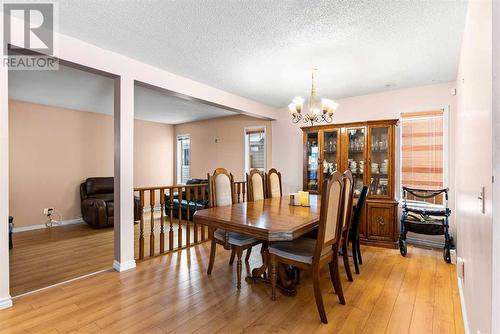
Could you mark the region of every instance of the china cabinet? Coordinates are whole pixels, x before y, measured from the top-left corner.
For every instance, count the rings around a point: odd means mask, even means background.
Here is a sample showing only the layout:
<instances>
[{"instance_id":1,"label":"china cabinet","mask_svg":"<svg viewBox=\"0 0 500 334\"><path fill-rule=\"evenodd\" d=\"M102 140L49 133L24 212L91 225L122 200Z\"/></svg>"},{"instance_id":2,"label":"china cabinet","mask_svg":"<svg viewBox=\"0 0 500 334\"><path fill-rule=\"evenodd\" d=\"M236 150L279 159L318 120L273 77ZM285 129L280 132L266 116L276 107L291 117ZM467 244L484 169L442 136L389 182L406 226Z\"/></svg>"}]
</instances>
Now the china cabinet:
<instances>
[{"instance_id":1,"label":"china cabinet","mask_svg":"<svg viewBox=\"0 0 500 334\"><path fill-rule=\"evenodd\" d=\"M364 122L303 127L304 141L303 189L313 193L320 193L322 184L329 174L337 170L342 172L348 169L353 173L355 182L354 195L358 196L364 184L369 187L369 192L365 206L360 231L362 241L366 243L395 246L398 232L397 207L395 192L395 162L396 154L395 149L397 120L381 120Z\"/></svg>"}]
</instances>

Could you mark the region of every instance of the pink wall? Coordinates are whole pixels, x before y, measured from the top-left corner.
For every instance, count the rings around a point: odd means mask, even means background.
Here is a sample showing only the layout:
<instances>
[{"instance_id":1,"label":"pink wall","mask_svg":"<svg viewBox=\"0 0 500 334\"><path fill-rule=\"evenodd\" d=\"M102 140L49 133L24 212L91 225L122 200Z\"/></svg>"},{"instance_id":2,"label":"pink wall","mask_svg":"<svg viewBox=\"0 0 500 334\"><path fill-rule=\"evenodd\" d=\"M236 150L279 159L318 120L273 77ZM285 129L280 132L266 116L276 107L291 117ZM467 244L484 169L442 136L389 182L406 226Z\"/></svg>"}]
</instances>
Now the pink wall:
<instances>
[{"instance_id":1,"label":"pink wall","mask_svg":"<svg viewBox=\"0 0 500 334\"><path fill-rule=\"evenodd\" d=\"M46 219L42 212L43 208L51 206L66 220L81 217L79 193L79 184L89 176L113 176L113 117L106 115L15 101L9 101L10 187L10 214L15 217L16 227L40 224L44 223ZM171 164L173 131L173 126L164 124L135 120L134 163L134 186L145 186L172 183L173 169Z\"/></svg>"},{"instance_id":2,"label":"pink wall","mask_svg":"<svg viewBox=\"0 0 500 334\"><path fill-rule=\"evenodd\" d=\"M207 172L211 172L218 167L223 167L232 172L236 181L245 181L244 172L244 131L245 127L266 127L266 132L267 144L266 148L267 158L267 169L271 168L272 158L271 160L272 141L273 139L271 121L241 115L225 117L196 122L181 124L175 126L175 134L191 134L191 176L194 178L207 178Z\"/></svg>"}]
</instances>

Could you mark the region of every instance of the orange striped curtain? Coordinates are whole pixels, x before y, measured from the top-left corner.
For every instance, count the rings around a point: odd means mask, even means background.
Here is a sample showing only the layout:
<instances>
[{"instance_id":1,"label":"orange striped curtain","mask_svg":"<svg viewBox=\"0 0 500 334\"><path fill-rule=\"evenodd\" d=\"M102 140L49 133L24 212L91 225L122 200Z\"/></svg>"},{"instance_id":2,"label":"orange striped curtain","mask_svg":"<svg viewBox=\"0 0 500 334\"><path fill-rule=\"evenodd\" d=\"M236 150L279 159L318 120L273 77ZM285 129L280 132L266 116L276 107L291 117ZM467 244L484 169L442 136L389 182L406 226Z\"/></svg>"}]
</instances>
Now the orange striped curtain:
<instances>
[{"instance_id":1,"label":"orange striped curtain","mask_svg":"<svg viewBox=\"0 0 500 334\"><path fill-rule=\"evenodd\" d=\"M402 171L401 184L408 187L424 189L439 189L444 188L444 114L442 110L432 111L409 113L405 113L401 114L401 165ZM437 204L442 204L442 196L437 197L426 201Z\"/></svg>"}]
</instances>

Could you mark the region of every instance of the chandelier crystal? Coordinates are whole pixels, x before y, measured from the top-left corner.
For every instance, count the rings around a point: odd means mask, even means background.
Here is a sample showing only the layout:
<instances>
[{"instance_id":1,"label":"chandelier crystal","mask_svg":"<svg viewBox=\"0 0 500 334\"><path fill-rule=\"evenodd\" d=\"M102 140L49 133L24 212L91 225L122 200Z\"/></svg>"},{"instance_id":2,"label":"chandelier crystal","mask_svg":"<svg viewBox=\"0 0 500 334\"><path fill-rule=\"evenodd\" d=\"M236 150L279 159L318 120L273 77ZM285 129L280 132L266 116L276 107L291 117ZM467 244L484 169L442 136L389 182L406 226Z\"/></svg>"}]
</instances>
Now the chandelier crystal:
<instances>
[{"instance_id":1,"label":"chandelier crystal","mask_svg":"<svg viewBox=\"0 0 500 334\"><path fill-rule=\"evenodd\" d=\"M312 70L312 82L310 95L305 108L304 107L305 99L297 95L288 106L294 124L298 123L301 119L305 123L312 123L310 124L325 122L330 124L333 120L333 115L339 105L334 101L330 99L321 99L321 103L318 103L316 96L316 90L314 80L314 76L316 69Z\"/></svg>"}]
</instances>

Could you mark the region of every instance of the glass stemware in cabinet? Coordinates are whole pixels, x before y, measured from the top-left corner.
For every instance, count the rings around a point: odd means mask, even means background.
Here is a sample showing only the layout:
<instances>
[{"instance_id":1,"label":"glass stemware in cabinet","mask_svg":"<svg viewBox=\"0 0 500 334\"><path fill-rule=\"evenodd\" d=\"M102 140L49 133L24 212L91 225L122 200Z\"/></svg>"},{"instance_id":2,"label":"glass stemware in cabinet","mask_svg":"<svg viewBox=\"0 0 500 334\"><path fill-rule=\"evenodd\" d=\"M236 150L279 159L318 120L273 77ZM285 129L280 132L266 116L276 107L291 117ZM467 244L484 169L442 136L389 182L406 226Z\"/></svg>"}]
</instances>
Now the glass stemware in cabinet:
<instances>
[{"instance_id":1,"label":"glass stemware in cabinet","mask_svg":"<svg viewBox=\"0 0 500 334\"><path fill-rule=\"evenodd\" d=\"M359 196L363 186L363 177L365 170L364 152L365 134L365 128L357 128L355 129L348 129L348 169L352 172L354 179L354 195Z\"/></svg>"},{"instance_id":2,"label":"glass stemware in cabinet","mask_svg":"<svg viewBox=\"0 0 500 334\"><path fill-rule=\"evenodd\" d=\"M325 132L323 136L323 174L325 180L329 175L337 170L337 158L338 136L338 131L332 131L330 132Z\"/></svg>"},{"instance_id":3,"label":"glass stemware in cabinet","mask_svg":"<svg viewBox=\"0 0 500 334\"><path fill-rule=\"evenodd\" d=\"M307 136L307 190L318 191L318 176L319 158L318 135L317 133L309 133Z\"/></svg>"},{"instance_id":4,"label":"glass stemware in cabinet","mask_svg":"<svg viewBox=\"0 0 500 334\"><path fill-rule=\"evenodd\" d=\"M371 129L371 135L370 140L371 144L370 151L371 149L370 184L370 194L381 196L388 196L388 191L389 163L388 143L389 137L389 127L377 127Z\"/></svg>"}]
</instances>

